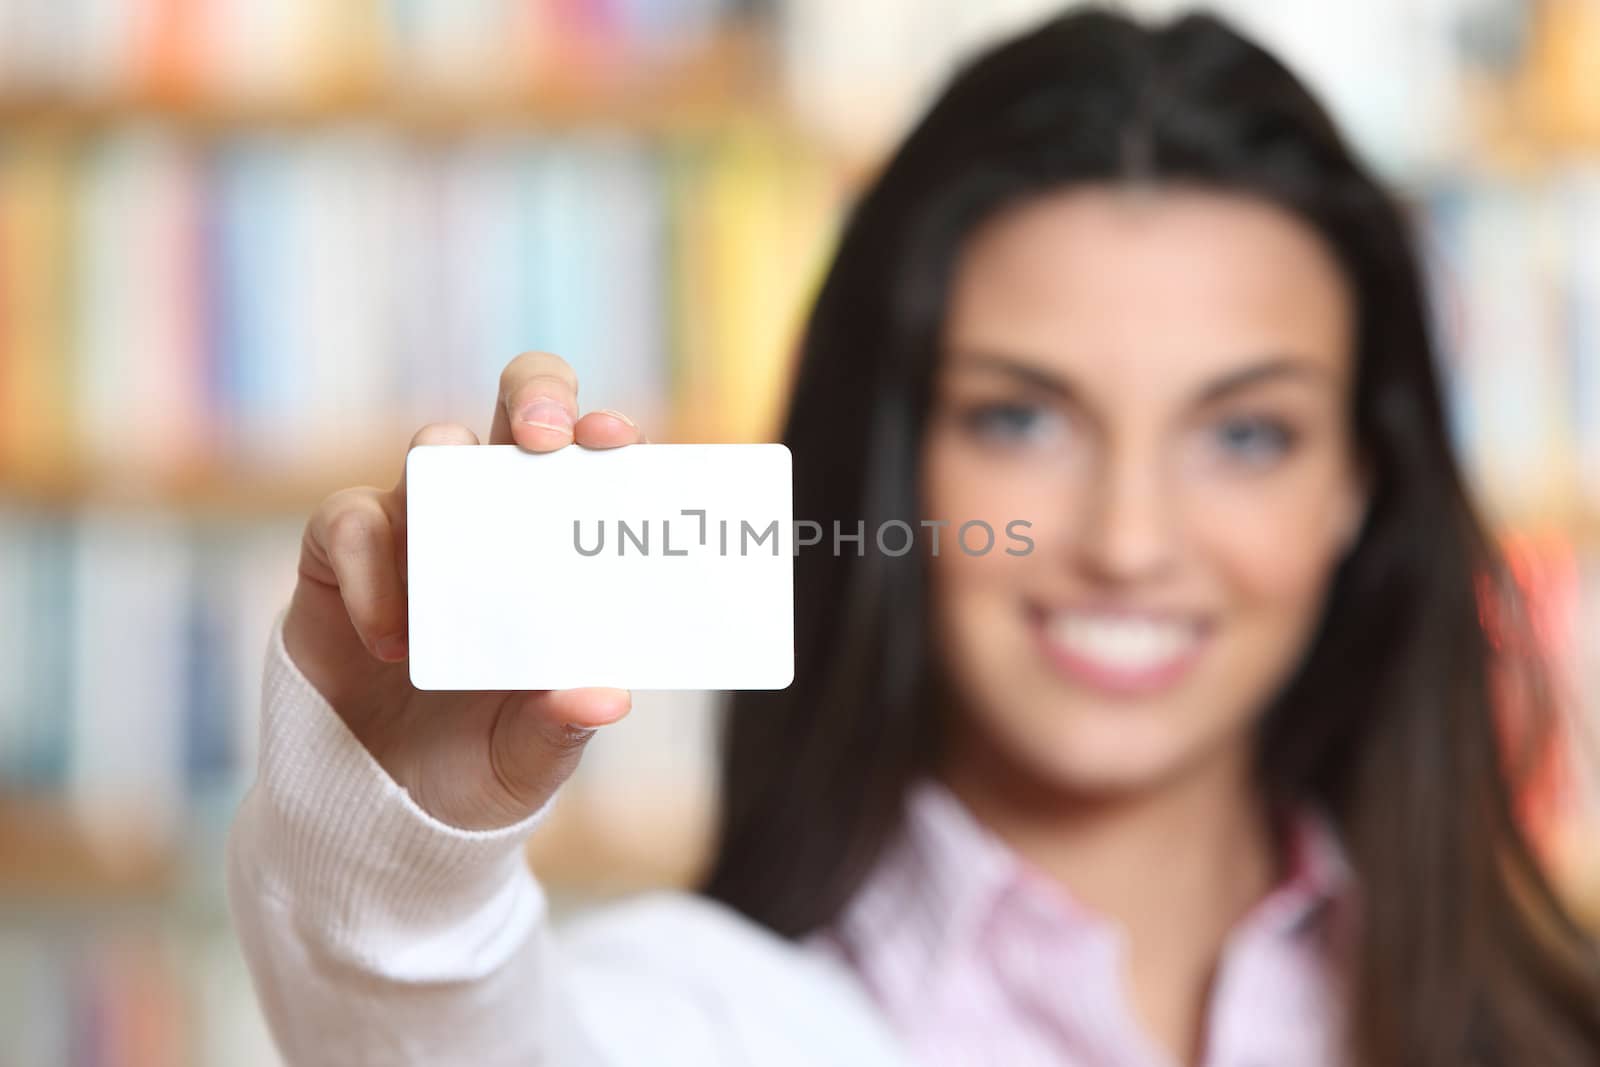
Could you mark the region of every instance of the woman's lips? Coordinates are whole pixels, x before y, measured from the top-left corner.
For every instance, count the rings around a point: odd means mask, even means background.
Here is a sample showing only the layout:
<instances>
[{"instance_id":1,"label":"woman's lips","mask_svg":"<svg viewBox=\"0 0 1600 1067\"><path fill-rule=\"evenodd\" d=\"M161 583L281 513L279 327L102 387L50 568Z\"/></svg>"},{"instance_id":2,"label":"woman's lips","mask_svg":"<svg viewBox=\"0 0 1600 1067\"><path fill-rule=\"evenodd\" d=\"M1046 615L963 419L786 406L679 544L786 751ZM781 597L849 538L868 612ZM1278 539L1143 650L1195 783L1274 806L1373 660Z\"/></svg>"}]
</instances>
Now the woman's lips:
<instances>
[{"instance_id":1,"label":"woman's lips","mask_svg":"<svg viewBox=\"0 0 1600 1067\"><path fill-rule=\"evenodd\" d=\"M1035 605L1030 611L1030 624L1043 654L1062 675L1074 682L1109 695L1136 696L1157 693L1179 681L1197 661L1207 643L1212 628L1196 616L1124 610L1050 609Z\"/></svg>"}]
</instances>

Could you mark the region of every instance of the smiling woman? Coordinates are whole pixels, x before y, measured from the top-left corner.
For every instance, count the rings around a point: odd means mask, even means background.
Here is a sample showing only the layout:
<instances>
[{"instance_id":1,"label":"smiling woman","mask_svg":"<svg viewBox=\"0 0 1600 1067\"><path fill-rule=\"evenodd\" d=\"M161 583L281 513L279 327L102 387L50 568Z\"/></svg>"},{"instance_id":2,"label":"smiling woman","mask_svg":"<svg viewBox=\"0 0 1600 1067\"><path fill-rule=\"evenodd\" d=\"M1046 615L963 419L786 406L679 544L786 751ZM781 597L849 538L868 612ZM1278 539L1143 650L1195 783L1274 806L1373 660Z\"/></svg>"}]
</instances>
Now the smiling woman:
<instances>
[{"instance_id":1,"label":"smiling woman","mask_svg":"<svg viewBox=\"0 0 1600 1067\"><path fill-rule=\"evenodd\" d=\"M944 558L931 568L933 614L940 624L936 655L965 708L942 768L957 793L1001 832L1034 819L1038 796L1054 794L1061 810L1093 802L1104 814L1033 842L1032 859L1099 913L1122 916L1131 936L1131 991L1141 1015L1169 1046L1193 1054L1203 1033L1202 1005L1178 976L1196 971L1199 940L1159 917L1176 915L1169 882L1151 883L1154 854L1137 867L1113 861L1122 846L1110 826L1183 828L1186 843L1163 845L1167 879L1186 868L1191 885L1214 885L1223 913L1246 910L1277 878L1268 849L1239 848L1262 832L1249 774L1255 719L1295 665L1317 622L1333 567L1352 544L1367 497L1347 415L1353 363L1348 292L1332 256L1311 228L1263 201L1183 188L1167 192L1089 185L1029 200L986 224L970 240L952 286L945 350L926 436L925 491L935 512L1010 514L1031 507L1043 550L1012 568ZM1206 868L1235 857L1234 877L1219 884Z\"/></svg>"},{"instance_id":2,"label":"smiling woman","mask_svg":"<svg viewBox=\"0 0 1600 1067\"><path fill-rule=\"evenodd\" d=\"M1039 549L1026 558L800 559L799 671L789 692L736 695L725 741L721 846L708 891L758 922L791 935L832 937L909 1029L939 1043L923 1012L962 1032L967 1056L1026 1060L1030 1045L992 1011L899 979L876 938L850 935L859 897L872 895L884 850L919 825L903 801L921 779L939 780L1024 864L1116 930L1112 967L1073 978L1126 989L1135 1025L1181 1062L1405 1065L1589 1063L1600 1057L1600 959L1553 894L1513 816L1507 738L1497 730L1493 684L1507 676L1479 626L1479 589L1515 604L1450 448L1416 259L1399 209L1351 153L1321 107L1273 57L1205 16L1148 31L1114 15L1065 17L975 60L948 87L853 213L811 319L784 439L796 457L798 511L819 515L1027 515ZM1264 962L1251 920L1281 897L1316 840L1355 880L1326 879L1310 967ZM1097 1031L1059 1000L1042 1010L1058 1033ZM1295 1018L1281 1046L1264 1035Z\"/></svg>"},{"instance_id":3,"label":"smiling woman","mask_svg":"<svg viewBox=\"0 0 1600 1067\"><path fill-rule=\"evenodd\" d=\"M1600 1060L1600 954L1562 908L1514 815L1513 745L1495 698L1526 681L1525 722L1539 722L1538 679L1498 653L1479 614L1514 623L1514 603L1450 449L1419 272L1400 211L1347 148L1319 105L1273 57L1208 16L1151 29L1110 13L1068 14L978 57L956 76L854 209L811 315L783 437L793 456L794 511L834 548L796 553L795 682L787 690L735 693L725 728L717 850L704 889L601 915L561 940L546 937L537 887L516 856L595 730L627 713L627 695L613 690L416 694L391 643L407 603L394 569L405 488L338 493L309 523L301 581L269 660L261 780L241 811L229 854L235 914L274 1029L295 1060L316 1061L849 1065L1092 1064L1225 1067L1591 1067ZM627 447L638 427L605 411L576 416L576 375L556 356L530 352L506 368L491 440L532 450ZM1025 531L1029 551L897 550L930 523L930 532ZM428 427L418 442L475 445L466 427Z\"/></svg>"}]
</instances>

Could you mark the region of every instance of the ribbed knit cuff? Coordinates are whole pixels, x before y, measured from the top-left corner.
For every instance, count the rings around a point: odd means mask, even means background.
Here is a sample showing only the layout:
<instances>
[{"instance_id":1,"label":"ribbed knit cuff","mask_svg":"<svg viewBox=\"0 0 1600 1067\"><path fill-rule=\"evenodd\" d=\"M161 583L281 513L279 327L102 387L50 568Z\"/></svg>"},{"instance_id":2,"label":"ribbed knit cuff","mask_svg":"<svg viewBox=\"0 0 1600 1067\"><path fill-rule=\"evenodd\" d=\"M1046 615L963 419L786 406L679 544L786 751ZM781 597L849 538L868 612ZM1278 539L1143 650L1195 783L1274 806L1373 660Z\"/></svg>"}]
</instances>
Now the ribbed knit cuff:
<instances>
[{"instance_id":1,"label":"ribbed knit cuff","mask_svg":"<svg viewBox=\"0 0 1600 1067\"><path fill-rule=\"evenodd\" d=\"M544 898L525 863L522 845L555 801L515 824L489 831L463 830L431 817L380 766L286 653L282 633L286 610L279 613L272 630L264 674L259 775L235 825L234 860L257 890L277 899L320 929L326 948L347 961L398 977L437 978L442 968L459 978L493 967L544 913Z\"/></svg>"}]
</instances>

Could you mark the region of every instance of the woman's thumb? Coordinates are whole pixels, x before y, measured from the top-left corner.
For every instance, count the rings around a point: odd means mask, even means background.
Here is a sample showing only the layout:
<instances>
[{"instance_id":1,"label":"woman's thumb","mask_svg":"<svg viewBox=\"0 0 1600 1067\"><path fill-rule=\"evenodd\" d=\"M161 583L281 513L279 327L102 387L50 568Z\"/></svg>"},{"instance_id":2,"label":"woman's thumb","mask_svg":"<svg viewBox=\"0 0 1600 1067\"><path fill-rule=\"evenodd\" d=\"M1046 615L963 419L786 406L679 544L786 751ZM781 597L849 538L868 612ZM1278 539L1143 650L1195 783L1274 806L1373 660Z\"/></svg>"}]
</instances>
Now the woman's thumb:
<instances>
[{"instance_id":1,"label":"woman's thumb","mask_svg":"<svg viewBox=\"0 0 1600 1067\"><path fill-rule=\"evenodd\" d=\"M509 806L526 814L542 806L574 770L589 739L599 727L621 720L631 708L631 694L626 690L602 688L529 692L505 704L494 724L490 740L490 765L497 783Z\"/></svg>"}]
</instances>

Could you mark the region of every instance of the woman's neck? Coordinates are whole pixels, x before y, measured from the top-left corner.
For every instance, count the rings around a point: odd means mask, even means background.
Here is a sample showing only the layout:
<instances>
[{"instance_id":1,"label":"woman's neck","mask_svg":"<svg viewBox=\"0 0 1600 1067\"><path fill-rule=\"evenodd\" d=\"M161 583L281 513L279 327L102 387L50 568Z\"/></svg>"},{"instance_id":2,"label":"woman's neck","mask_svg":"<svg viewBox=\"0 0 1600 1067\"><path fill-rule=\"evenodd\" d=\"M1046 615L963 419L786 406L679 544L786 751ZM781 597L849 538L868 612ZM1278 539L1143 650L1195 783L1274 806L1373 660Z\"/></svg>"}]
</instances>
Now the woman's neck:
<instances>
[{"instance_id":1,"label":"woman's neck","mask_svg":"<svg viewBox=\"0 0 1600 1067\"><path fill-rule=\"evenodd\" d=\"M947 768L945 781L981 823L1067 892L1079 904L1113 922L1126 936L1128 991L1144 1026L1185 1064L1198 1060L1210 983L1229 931L1278 879L1280 867L1271 818L1251 779L1247 753L1240 752L1150 790L1109 797L1086 797L1051 787L1019 772L1015 765L987 765L983 759L966 759Z\"/></svg>"}]
</instances>

